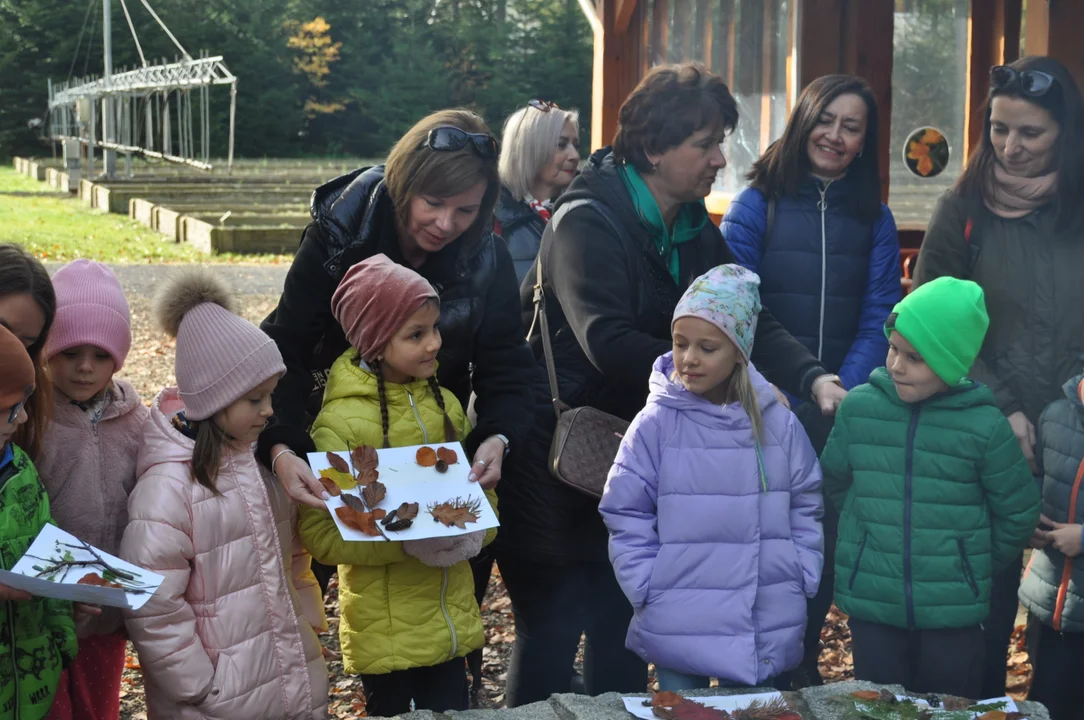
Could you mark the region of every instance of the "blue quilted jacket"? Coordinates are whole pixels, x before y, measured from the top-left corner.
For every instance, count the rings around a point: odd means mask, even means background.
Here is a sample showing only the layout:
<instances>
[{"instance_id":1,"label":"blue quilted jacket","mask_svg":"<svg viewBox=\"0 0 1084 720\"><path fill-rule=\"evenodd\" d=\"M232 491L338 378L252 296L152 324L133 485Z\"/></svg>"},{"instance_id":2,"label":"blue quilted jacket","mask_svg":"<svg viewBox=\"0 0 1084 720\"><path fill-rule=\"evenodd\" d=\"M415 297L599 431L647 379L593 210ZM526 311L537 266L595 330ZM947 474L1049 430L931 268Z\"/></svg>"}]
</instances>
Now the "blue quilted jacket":
<instances>
[{"instance_id":1,"label":"blue quilted jacket","mask_svg":"<svg viewBox=\"0 0 1084 720\"><path fill-rule=\"evenodd\" d=\"M888 346L882 326L901 294L899 249L895 220L885 205L872 225L857 216L853 181L847 177L827 184L811 176L796 195L782 197L777 201L772 235L765 250L767 203L761 191L747 187L734 198L720 225L724 237L740 264L761 275L761 301L789 332L817 356L828 371L839 374L847 390L866 382L872 370L884 364Z\"/></svg>"}]
</instances>

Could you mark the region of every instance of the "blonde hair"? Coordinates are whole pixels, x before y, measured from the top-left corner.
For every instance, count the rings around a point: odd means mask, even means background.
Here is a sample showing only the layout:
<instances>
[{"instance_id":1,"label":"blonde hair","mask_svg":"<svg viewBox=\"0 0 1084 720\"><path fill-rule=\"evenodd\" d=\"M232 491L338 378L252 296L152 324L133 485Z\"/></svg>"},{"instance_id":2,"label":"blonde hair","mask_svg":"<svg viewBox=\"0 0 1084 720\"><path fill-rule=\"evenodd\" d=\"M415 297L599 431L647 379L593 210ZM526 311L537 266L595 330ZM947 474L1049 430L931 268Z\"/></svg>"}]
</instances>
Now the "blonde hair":
<instances>
[{"instance_id":1,"label":"blonde hair","mask_svg":"<svg viewBox=\"0 0 1084 720\"><path fill-rule=\"evenodd\" d=\"M576 110L565 110L554 107L546 112L528 105L513 113L506 121L503 128L499 166L501 182L510 192L516 201L523 201L525 196L530 195L530 187L553 158L566 122L571 122L578 133L579 129L579 116ZM535 198L540 201L549 198Z\"/></svg>"},{"instance_id":2,"label":"blonde hair","mask_svg":"<svg viewBox=\"0 0 1084 720\"><path fill-rule=\"evenodd\" d=\"M408 226L412 198L423 194L441 198L451 197L460 194L480 182L486 182L486 189L476 220L463 235L469 244L478 240L491 222L500 187L496 158L488 159L481 157L469 142L464 148L454 151L434 151L427 146L429 131L442 126L453 126L469 133L491 134L484 120L474 112L464 109L449 109L432 113L417 123L404 134L391 150L385 164L385 183L396 210L398 222L403 229Z\"/></svg>"},{"instance_id":3,"label":"blonde hair","mask_svg":"<svg viewBox=\"0 0 1084 720\"><path fill-rule=\"evenodd\" d=\"M748 415L752 425L754 441L759 446L762 439L763 429L763 418L756 391L749 372L747 363L738 361L730 375L725 381L727 385L726 403L739 403ZM676 368L670 374L671 381L680 383L680 377Z\"/></svg>"}]
</instances>

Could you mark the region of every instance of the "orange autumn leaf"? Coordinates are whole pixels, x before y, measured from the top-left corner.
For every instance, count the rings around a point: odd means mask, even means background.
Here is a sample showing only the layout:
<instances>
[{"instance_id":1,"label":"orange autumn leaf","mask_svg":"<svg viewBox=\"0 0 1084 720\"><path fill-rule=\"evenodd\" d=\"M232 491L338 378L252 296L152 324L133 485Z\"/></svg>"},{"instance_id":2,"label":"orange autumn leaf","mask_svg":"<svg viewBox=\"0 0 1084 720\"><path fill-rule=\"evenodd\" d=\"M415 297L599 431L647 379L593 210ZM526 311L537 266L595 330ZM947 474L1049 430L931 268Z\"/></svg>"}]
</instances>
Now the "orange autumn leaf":
<instances>
[{"instance_id":1,"label":"orange autumn leaf","mask_svg":"<svg viewBox=\"0 0 1084 720\"><path fill-rule=\"evenodd\" d=\"M341 495L341 490L335 482L321 473L319 480L321 484L330 496L337 496Z\"/></svg>"},{"instance_id":2,"label":"orange autumn leaf","mask_svg":"<svg viewBox=\"0 0 1084 720\"><path fill-rule=\"evenodd\" d=\"M459 498L431 506L427 509L434 519L447 527L454 526L462 530L466 530L466 524L478 522L480 515L481 500L472 499L468 497L466 500Z\"/></svg>"},{"instance_id":3,"label":"orange autumn leaf","mask_svg":"<svg viewBox=\"0 0 1084 720\"><path fill-rule=\"evenodd\" d=\"M436 465L438 459L436 451L427 446L423 446L416 452L416 460L417 464L423 467L432 467Z\"/></svg>"},{"instance_id":4,"label":"orange autumn leaf","mask_svg":"<svg viewBox=\"0 0 1084 720\"><path fill-rule=\"evenodd\" d=\"M102 576L97 573L92 572L83 576L76 584L89 585L112 588L123 589L123 586L117 583L105 580Z\"/></svg>"},{"instance_id":5,"label":"orange autumn leaf","mask_svg":"<svg viewBox=\"0 0 1084 720\"><path fill-rule=\"evenodd\" d=\"M458 463L458 458L457 454L452 448L440 447L436 452L438 459L444 461L447 465L452 465Z\"/></svg>"},{"instance_id":6,"label":"orange autumn leaf","mask_svg":"<svg viewBox=\"0 0 1084 720\"><path fill-rule=\"evenodd\" d=\"M672 691L659 691L653 696L651 702L651 707L671 707L682 702L685 699L679 694Z\"/></svg>"},{"instance_id":7,"label":"orange autumn leaf","mask_svg":"<svg viewBox=\"0 0 1084 720\"><path fill-rule=\"evenodd\" d=\"M920 142L910 142L906 158L916 161L916 169L919 174L925 177L929 175L933 170L933 161L929 156L930 150L930 146Z\"/></svg>"},{"instance_id":8,"label":"orange autumn leaf","mask_svg":"<svg viewBox=\"0 0 1084 720\"><path fill-rule=\"evenodd\" d=\"M348 506L343 506L335 509L336 514L346 526L359 531L367 535L375 537L382 535L376 523L386 515L385 510L377 509L372 512L362 512Z\"/></svg>"},{"instance_id":9,"label":"orange autumn leaf","mask_svg":"<svg viewBox=\"0 0 1084 720\"><path fill-rule=\"evenodd\" d=\"M878 700L880 696L879 692L867 690L868 691L856 691L851 693L851 697L859 700L870 701Z\"/></svg>"},{"instance_id":10,"label":"orange autumn leaf","mask_svg":"<svg viewBox=\"0 0 1084 720\"><path fill-rule=\"evenodd\" d=\"M920 140L920 142L929 146L940 144L944 139L943 135L938 131L928 127Z\"/></svg>"}]
</instances>

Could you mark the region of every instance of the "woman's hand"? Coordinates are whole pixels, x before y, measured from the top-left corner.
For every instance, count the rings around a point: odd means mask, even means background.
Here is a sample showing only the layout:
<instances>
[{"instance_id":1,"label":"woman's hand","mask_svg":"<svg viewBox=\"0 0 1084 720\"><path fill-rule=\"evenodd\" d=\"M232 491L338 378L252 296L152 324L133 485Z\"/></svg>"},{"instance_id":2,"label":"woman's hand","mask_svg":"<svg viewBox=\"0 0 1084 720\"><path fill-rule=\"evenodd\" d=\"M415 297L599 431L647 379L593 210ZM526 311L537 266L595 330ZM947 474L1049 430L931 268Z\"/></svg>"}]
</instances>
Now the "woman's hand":
<instances>
[{"instance_id":1,"label":"woman's hand","mask_svg":"<svg viewBox=\"0 0 1084 720\"><path fill-rule=\"evenodd\" d=\"M1041 513L1038 526L1035 529L1029 542L1029 546L1033 549L1042 549L1051 543L1050 530L1056 523Z\"/></svg>"},{"instance_id":2,"label":"woman's hand","mask_svg":"<svg viewBox=\"0 0 1084 720\"><path fill-rule=\"evenodd\" d=\"M822 375L815 379L812 385L812 394L823 415L830 416L834 415L843 399L847 394L847 390L843 388L837 376L833 375Z\"/></svg>"},{"instance_id":3,"label":"woman's hand","mask_svg":"<svg viewBox=\"0 0 1084 720\"><path fill-rule=\"evenodd\" d=\"M1075 558L1081 554L1082 548L1084 527L1080 524L1072 524L1054 522L1050 523L1054 529L1047 533L1050 542L1057 549L1070 558Z\"/></svg>"},{"instance_id":4,"label":"woman's hand","mask_svg":"<svg viewBox=\"0 0 1084 720\"><path fill-rule=\"evenodd\" d=\"M0 584L0 601L27 601L32 599L32 595L24 591Z\"/></svg>"},{"instance_id":5,"label":"woman's hand","mask_svg":"<svg viewBox=\"0 0 1084 720\"><path fill-rule=\"evenodd\" d=\"M272 464L271 471L279 480L288 496L296 503L318 509L327 510L324 502L329 496L321 483L317 480L306 462L292 452L286 444L275 444L271 450Z\"/></svg>"},{"instance_id":6,"label":"woman's hand","mask_svg":"<svg viewBox=\"0 0 1084 720\"><path fill-rule=\"evenodd\" d=\"M1024 455L1028 462L1033 474L1038 473L1034 451L1036 442L1036 438L1034 425L1030 422L1022 412L1018 411L1008 416L1007 418L1020 445Z\"/></svg>"},{"instance_id":7,"label":"woman's hand","mask_svg":"<svg viewBox=\"0 0 1084 720\"><path fill-rule=\"evenodd\" d=\"M501 439L492 435L480 444L475 454L469 477L470 481L479 483L483 489L490 489L496 486L501 478L501 470L504 457L505 445Z\"/></svg>"}]
</instances>

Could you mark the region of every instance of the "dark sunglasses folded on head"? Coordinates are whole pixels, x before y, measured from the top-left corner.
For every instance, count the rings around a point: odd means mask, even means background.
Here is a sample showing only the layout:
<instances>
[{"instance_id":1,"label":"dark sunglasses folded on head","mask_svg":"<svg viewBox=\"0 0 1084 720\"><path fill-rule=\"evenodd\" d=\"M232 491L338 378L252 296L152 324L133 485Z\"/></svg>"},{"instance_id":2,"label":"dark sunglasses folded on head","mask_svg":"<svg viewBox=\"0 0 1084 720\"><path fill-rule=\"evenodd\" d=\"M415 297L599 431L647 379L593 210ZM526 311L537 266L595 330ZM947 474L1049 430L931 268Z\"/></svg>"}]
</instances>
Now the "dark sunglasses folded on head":
<instances>
[{"instance_id":1,"label":"dark sunglasses folded on head","mask_svg":"<svg viewBox=\"0 0 1084 720\"><path fill-rule=\"evenodd\" d=\"M14 424L33 392L33 388L27 388L25 392L25 396L23 400L18 402L10 408L7 420L8 424Z\"/></svg>"},{"instance_id":2,"label":"dark sunglasses folded on head","mask_svg":"<svg viewBox=\"0 0 1084 720\"><path fill-rule=\"evenodd\" d=\"M553 102L535 99L533 99L528 102L528 107L533 108L541 112L548 112L554 109L560 110L560 106Z\"/></svg>"},{"instance_id":3,"label":"dark sunglasses folded on head","mask_svg":"<svg viewBox=\"0 0 1084 720\"><path fill-rule=\"evenodd\" d=\"M498 142L491 134L468 132L454 126L439 126L429 131L425 145L434 151L443 152L459 151L470 145L474 152L485 160L496 160L498 153Z\"/></svg>"},{"instance_id":4,"label":"dark sunglasses folded on head","mask_svg":"<svg viewBox=\"0 0 1084 720\"><path fill-rule=\"evenodd\" d=\"M1001 65L992 67L990 72L991 84L994 89L1005 89L1017 84L1024 96L1039 97L1045 95L1054 85L1057 79L1052 75L1043 71L1033 70L1026 70L1020 71L1008 65Z\"/></svg>"}]
</instances>

